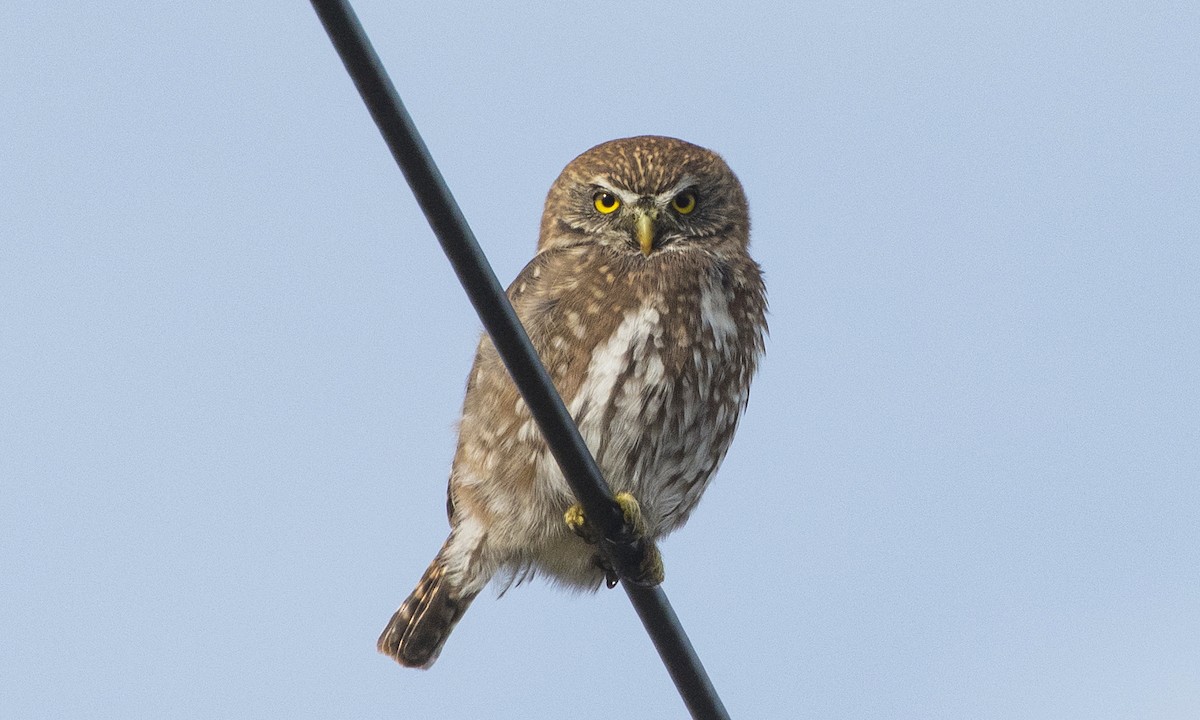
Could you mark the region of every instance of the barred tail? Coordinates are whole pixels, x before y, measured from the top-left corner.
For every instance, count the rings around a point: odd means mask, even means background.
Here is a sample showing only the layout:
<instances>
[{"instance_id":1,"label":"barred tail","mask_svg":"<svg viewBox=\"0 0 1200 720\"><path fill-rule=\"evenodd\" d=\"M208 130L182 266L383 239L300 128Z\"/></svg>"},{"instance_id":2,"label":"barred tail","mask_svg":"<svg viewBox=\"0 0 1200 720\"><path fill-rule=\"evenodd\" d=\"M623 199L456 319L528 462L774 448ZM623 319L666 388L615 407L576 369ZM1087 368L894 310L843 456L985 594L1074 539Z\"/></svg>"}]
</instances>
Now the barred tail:
<instances>
[{"instance_id":1,"label":"barred tail","mask_svg":"<svg viewBox=\"0 0 1200 720\"><path fill-rule=\"evenodd\" d=\"M377 645L379 652L389 656L405 666L426 669L434 663L449 635L477 593L463 594L446 579L446 566L440 553L423 575L416 587L395 613L379 638Z\"/></svg>"}]
</instances>

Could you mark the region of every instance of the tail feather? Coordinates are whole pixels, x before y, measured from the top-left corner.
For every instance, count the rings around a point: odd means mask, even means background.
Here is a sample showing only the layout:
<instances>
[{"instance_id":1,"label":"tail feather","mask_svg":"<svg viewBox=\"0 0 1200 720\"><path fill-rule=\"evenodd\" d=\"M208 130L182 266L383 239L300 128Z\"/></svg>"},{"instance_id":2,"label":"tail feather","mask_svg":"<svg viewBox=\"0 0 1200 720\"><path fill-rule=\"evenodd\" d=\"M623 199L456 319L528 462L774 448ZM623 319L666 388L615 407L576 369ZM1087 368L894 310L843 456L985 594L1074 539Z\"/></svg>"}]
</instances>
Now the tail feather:
<instances>
[{"instance_id":1,"label":"tail feather","mask_svg":"<svg viewBox=\"0 0 1200 720\"><path fill-rule=\"evenodd\" d=\"M393 658L403 665L422 669L430 667L437 658L450 633L477 593L463 594L447 580L445 563L439 555L428 568L414 590L395 613L379 638L377 647L380 652Z\"/></svg>"}]
</instances>

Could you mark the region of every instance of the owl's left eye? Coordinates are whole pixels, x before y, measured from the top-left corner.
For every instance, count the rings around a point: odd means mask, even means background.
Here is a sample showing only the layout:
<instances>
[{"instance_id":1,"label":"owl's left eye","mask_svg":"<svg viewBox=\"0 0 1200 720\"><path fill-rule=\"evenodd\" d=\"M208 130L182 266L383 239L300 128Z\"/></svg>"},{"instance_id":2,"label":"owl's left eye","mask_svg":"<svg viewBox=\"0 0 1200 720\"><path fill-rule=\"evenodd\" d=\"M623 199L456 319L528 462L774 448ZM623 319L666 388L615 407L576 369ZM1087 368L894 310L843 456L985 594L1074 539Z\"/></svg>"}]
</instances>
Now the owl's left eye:
<instances>
[{"instance_id":1,"label":"owl's left eye","mask_svg":"<svg viewBox=\"0 0 1200 720\"><path fill-rule=\"evenodd\" d=\"M685 190L674 197L671 202L672 208L681 215L687 215L695 210L697 203L696 194L690 190Z\"/></svg>"},{"instance_id":2,"label":"owl's left eye","mask_svg":"<svg viewBox=\"0 0 1200 720\"><path fill-rule=\"evenodd\" d=\"M617 210L620 205L620 200L612 193L605 191L598 191L593 197L593 201L595 209L603 214L609 214Z\"/></svg>"}]
</instances>

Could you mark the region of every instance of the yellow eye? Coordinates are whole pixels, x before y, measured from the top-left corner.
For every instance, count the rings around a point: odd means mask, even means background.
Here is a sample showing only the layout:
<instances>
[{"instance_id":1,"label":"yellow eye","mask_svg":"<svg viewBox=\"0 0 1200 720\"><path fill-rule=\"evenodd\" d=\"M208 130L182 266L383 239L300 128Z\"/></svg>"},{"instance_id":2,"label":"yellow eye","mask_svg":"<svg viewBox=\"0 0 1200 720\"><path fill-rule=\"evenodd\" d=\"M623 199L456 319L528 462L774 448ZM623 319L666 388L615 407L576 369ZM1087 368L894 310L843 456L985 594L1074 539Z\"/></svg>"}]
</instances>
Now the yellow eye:
<instances>
[{"instance_id":1,"label":"yellow eye","mask_svg":"<svg viewBox=\"0 0 1200 720\"><path fill-rule=\"evenodd\" d=\"M681 215L686 215L690 213L695 209L697 202L695 193L690 190L686 190L675 196L671 203L673 209Z\"/></svg>"},{"instance_id":2,"label":"yellow eye","mask_svg":"<svg viewBox=\"0 0 1200 720\"><path fill-rule=\"evenodd\" d=\"M594 196L594 205L597 211L603 214L610 214L619 208L620 204L620 200L612 193L605 191L599 191Z\"/></svg>"}]
</instances>

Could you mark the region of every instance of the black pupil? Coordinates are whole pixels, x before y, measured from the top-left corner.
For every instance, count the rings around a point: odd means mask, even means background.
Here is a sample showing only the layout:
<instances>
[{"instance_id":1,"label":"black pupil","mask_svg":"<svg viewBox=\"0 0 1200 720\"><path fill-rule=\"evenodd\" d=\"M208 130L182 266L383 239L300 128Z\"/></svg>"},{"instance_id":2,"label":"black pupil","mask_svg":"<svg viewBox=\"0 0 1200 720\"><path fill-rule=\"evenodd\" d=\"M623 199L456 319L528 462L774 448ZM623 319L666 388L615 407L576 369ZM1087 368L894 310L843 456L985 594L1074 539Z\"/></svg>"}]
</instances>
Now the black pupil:
<instances>
[{"instance_id":1,"label":"black pupil","mask_svg":"<svg viewBox=\"0 0 1200 720\"><path fill-rule=\"evenodd\" d=\"M690 193L686 193L678 196L675 201L677 208L687 208L692 202L692 197Z\"/></svg>"},{"instance_id":2,"label":"black pupil","mask_svg":"<svg viewBox=\"0 0 1200 720\"><path fill-rule=\"evenodd\" d=\"M607 208L611 207L615 204L615 200L614 196L608 193L601 193L599 199L602 206Z\"/></svg>"}]
</instances>

